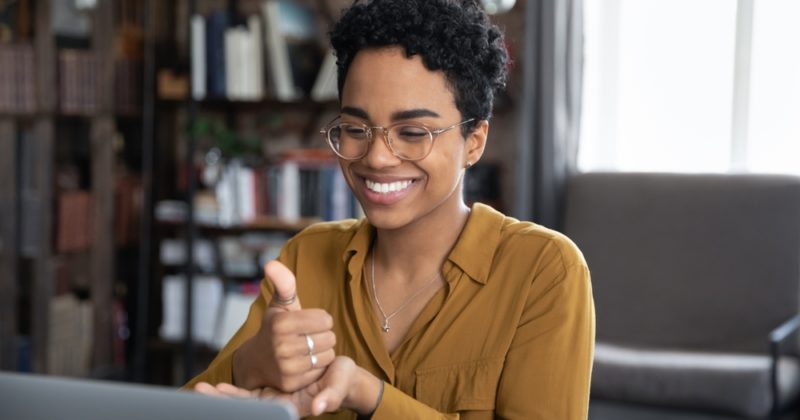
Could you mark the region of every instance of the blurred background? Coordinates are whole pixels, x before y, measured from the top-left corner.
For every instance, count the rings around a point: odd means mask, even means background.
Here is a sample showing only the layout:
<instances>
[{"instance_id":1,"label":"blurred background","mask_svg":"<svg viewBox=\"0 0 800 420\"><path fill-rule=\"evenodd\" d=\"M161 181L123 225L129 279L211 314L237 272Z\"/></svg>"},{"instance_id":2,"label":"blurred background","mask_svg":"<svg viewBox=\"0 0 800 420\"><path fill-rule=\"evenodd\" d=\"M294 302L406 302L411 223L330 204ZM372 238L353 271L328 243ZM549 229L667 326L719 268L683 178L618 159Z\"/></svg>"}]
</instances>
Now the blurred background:
<instances>
[{"instance_id":1,"label":"blurred background","mask_svg":"<svg viewBox=\"0 0 800 420\"><path fill-rule=\"evenodd\" d=\"M0 366L1 370L178 386L202 370L241 324L257 292L263 263L275 257L286 239L313 222L362 216L318 130L338 113L335 62L325 36L349 0L0 0ZM486 0L482 3L505 32L510 59L508 87L497 96L486 156L466 174L466 201L487 203L508 214L581 236L584 232L570 224L571 180L595 173L717 175L740 183L738 176L757 174L794 180L800 165L800 2L789 0ZM797 306L772 318L776 325L797 313ZM605 322L598 310L598 338ZM800 387L795 370L791 387ZM785 274L797 284L797 272ZM591 268L595 257L586 249Z\"/></svg>"}]
</instances>

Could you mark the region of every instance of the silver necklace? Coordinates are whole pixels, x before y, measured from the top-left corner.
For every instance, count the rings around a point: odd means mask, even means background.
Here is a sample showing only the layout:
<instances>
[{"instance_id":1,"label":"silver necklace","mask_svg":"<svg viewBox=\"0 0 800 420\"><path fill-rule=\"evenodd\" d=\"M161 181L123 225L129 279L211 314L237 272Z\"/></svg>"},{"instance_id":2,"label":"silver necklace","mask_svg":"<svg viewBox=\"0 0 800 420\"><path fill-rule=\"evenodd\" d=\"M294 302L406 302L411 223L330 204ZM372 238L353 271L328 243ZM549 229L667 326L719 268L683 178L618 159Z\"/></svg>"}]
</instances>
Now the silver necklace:
<instances>
[{"instance_id":1,"label":"silver necklace","mask_svg":"<svg viewBox=\"0 0 800 420\"><path fill-rule=\"evenodd\" d=\"M372 249L371 266L371 284L374 297L379 310L384 319L383 326L381 327L384 333L388 333L390 330L389 320L396 315L413 301L413 299L429 287L433 282L439 278L439 274L438 270L431 279L426 282L423 287L422 287L403 302L398 308L388 315L385 312L378 298L375 280L375 245L373 241Z\"/></svg>"}]
</instances>

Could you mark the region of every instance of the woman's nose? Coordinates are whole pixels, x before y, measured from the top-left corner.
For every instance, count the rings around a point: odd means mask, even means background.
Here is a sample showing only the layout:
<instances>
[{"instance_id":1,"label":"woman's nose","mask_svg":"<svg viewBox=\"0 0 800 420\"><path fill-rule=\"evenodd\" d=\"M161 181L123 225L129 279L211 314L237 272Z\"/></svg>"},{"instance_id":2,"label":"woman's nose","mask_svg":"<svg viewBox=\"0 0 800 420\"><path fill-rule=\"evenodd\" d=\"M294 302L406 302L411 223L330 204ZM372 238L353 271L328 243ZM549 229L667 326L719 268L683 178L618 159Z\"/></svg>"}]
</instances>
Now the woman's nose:
<instances>
[{"instance_id":1,"label":"woman's nose","mask_svg":"<svg viewBox=\"0 0 800 420\"><path fill-rule=\"evenodd\" d=\"M368 146L367 154L363 158L365 164L373 168L380 168L388 166L394 166L402 162L400 158L396 157L389 146L389 140L385 130L378 128L372 128L372 140Z\"/></svg>"}]
</instances>

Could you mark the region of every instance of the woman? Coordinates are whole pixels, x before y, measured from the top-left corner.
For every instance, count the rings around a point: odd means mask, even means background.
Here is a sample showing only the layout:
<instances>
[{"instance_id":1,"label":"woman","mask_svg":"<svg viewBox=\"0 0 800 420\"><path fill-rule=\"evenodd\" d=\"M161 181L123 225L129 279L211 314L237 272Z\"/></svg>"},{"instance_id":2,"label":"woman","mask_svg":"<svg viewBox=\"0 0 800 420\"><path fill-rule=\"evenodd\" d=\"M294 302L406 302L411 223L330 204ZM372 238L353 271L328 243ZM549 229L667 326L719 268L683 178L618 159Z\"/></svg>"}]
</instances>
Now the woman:
<instances>
[{"instance_id":1,"label":"woman","mask_svg":"<svg viewBox=\"0 0 800 420\"><path fill-rule=\"evenodd\" d=\"M462 198L464 171L480 159L487 142L494 92L505 84L507 58L500 31L490 23L476 0L375 0L355 3L343 16L331 34L338 61L341 116L322 131L338 157L345 178L365 211L366 219L319 224L306 229L287 243L277 261L268 263L262 290L242 328L206 370L186 386L213 395L257 395L290 399L302 415L330 413L327 418L455 418L586 419L594 335L594 317L588 268L578 249L564 236L532 223L517 221L479 203L468 209Z\"/></svg>"}]
</instances>

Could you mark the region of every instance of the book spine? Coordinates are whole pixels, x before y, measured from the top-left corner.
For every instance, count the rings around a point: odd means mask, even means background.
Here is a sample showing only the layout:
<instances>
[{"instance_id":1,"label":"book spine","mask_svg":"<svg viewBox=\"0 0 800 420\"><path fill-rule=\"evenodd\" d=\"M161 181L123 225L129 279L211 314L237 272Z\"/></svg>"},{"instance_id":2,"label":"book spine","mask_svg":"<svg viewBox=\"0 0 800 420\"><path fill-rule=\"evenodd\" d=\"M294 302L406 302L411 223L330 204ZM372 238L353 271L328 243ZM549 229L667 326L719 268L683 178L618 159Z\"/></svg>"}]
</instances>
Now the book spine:
<instances>
[{"instance_id":1,"label":"book spine","mask_svg":"<svg viewBox=\"0 0 800 420\"><path fill-rule=\"evenodd\" d=\"M224 52L225 56L224 60L225 90L227 99L234 100L239 99L240 94L238 84L240 77L239 73L241 66L238 55L238 29L231 28L224 31Z\"/></svg>"},{"instance_id":2,"label":"book spine","mask_svg":"<svg viewBox=\"0 0 800 420\"><path fill-rule=\"evenodd\" d=\"M262 99L264 95L264 71L263 38L260 18L256 15L251 15L248 19L248 35L249 39L247 55L251 60L251 99L256 100Z\"/></svg>"},{"instance_id":3,"label":"book spine","mask_svg":"<svg viewBox=\"0 0 800 420\"><path fill-rule=\"evenodd\" d=\"M206 86L207 82L206 67L207 63L206 50L206 22L204 17L199 15L193 15L191 21L191 73L192 97L196 100L203 100L206 96Z\"/></svg>"},{"instance_id":4,"label":"book spine","mask_svg":"<svg viewBox=\"0 0 800 420\"><path fill-rule=\"evenodd\" d=\"M297 99L299 95L295 90L295 85L292 75L288 49L286 40L282 32L281 27L280 3L276 0L266 0L263 5L263 11L266 23L265 38L269 59L270 73L272 76L276 99L284 101L291 101Z\"/></svg>"},{"instance_id":5,"label":"book spine","mask_svg":"<svg viewBox=\"0 0 800 420\"><path fill-rule=\"evenodd\" d=\"M225 51L225 34L228 24L228 17L226 13L221 11L211 13L207 20L206 33L207 63L208 81L207 92L209 96L214 97L223 98L226 96Z\"/></svg>"},{"instance_id":6,"label":"book spine","mask_svg":"<svg viewBox=\"0 0 800 420\"><path fill-rule=\"evenodd\" d=\"M282 165L280 190L278 197L278 217L288 220L297 220L300 216L300 170L297 162L291 161L287 161Z\"/></svg>"}]
</instances>

